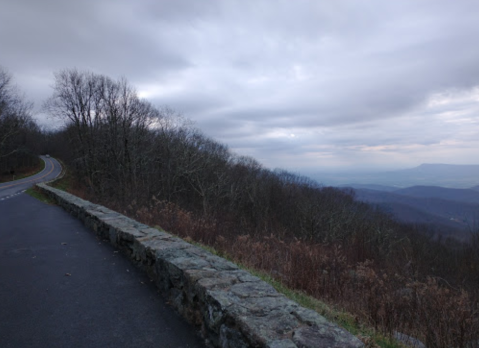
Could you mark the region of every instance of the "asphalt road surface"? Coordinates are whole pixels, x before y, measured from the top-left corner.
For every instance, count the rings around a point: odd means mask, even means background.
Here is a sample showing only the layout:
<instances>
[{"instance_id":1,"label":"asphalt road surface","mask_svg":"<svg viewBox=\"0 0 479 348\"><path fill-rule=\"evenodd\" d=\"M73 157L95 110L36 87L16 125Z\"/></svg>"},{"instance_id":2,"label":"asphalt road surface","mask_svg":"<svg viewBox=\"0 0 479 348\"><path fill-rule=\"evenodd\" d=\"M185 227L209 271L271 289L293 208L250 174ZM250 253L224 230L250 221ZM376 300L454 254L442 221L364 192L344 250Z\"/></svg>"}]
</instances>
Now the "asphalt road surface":
<instances>
[{"instance_id":1,"label":"asphalt road surface","mask_svg":"<svg viewBox=\"0 0 479 348\"><path fill-rule=\"evenodd\" d=\"M146 275L137 269L110 245L98 239L77 220L58 207L43 203L22 192L0 202L0 348L45 347L184 347L206 347L195 331L171 308L164 301ZM45 179L54 172L48 169L43 174Z\"/></svg>"},{"instance_id":2,"label":"asphalt road surface","mask_svg":"<svg viewBox=\"0 0 479 348\"><path fill-rule=\"evenodd\" d=\"M0 200L7 199L23 192L35 184L41 182L52 180L57 177L60 173L62 168L58 161L53 158L49 157L41 156L45 163L45 167L43 171L35 175L22 179L14 181L3 183L0 184Z\"/></svg>"}]
</instances>

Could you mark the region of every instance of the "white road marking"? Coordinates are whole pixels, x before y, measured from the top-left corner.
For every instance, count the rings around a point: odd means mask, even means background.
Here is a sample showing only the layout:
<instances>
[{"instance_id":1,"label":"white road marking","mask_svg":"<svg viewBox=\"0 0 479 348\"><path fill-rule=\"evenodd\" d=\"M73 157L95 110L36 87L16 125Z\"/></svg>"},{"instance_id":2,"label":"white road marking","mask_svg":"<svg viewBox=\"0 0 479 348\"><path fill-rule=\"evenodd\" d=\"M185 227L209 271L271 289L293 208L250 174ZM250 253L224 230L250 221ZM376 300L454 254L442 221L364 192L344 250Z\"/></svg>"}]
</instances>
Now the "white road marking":
<instances>
[{"instance_id":1,"label":"white road marking","mask_svg":"<svg viewBox=\"0 0 479 348\"><path fill-rule=\"evenodd\" d=\"M2 201L12 198L21 194L27 191L25 190L21 190L23 191L20 191L12 195L7 196L2 198L0 198L0 201Z\"/></svg>"}]
</instances>

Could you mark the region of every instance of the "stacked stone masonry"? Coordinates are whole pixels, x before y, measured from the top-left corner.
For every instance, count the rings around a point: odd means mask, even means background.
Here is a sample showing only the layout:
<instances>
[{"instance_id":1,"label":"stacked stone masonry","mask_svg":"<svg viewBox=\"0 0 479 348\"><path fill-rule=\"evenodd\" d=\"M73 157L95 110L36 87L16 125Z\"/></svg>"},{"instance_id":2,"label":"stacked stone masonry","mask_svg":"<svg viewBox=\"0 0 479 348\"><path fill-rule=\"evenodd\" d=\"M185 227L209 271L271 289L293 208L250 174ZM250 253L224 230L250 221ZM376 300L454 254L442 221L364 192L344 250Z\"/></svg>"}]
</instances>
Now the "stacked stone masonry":
<instances>
[{"instance_id":1,"label":"stacked stone masonry","mask_svg":"<svg viewBox=\"0 0 479 348\"><path fill-rule=\"evenodd\" d=\"M169 301L186 319L198 327L208 346L227 348L265 347L274 348L356 347L363 347L362 342L345 330L329 322L316 312L302 307L279 293L271 286L258 278L239 268L234 264L165 232L154 229L104 207L81 199L65 192L40 183L39 188L59 205L81 221L101 238L107 240L146 272Z\"/></svg>"}]
</instances>

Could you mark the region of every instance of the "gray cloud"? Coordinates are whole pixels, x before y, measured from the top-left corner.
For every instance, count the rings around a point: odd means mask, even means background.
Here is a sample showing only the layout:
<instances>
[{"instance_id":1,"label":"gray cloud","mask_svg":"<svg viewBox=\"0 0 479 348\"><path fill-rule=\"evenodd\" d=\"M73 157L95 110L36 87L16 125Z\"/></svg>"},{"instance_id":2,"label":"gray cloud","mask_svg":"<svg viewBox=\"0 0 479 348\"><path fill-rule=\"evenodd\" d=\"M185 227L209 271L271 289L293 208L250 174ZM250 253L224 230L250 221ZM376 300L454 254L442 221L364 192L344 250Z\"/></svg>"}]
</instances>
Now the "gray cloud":
<instances>
[{"instance_id":1,"label":"gray cloud","mask_svg":"<svg viewBox=\"0 0 479 348\"><path fill-rule=\"evenodd\" d=\"M478 1L412 0L398 2L345 0L335 1L247 1L231 0L219 1L87 0L82 2L17 0L3 5L0 14L0 63L13 73L17 82L38 105L49 95L54 71L73 67L90 70L114 77L125 76L141 94L158 105L168 105L193 120L207 134L225 143L241 153L254 155L268 166L294 168L368 165L377 167L410 166L433 161L477 163L479 157L477 116L479 108L479 47L476 43L479 32L479 5Z\"/></svg>"}]
</instances>

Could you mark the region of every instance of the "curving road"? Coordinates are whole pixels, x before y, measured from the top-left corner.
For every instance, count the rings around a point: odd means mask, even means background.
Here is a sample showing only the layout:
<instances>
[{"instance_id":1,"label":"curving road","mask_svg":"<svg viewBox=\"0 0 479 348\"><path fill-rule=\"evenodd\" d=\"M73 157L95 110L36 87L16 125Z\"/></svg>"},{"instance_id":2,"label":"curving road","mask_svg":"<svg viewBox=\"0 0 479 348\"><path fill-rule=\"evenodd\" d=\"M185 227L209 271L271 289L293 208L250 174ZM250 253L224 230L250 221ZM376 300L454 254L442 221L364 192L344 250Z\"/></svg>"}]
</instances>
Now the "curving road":
<instances>
[{"instance_id":1,"label":"curving road","mask_svg":"<svg viewBox=\"0 0 479 348\"><path fill-rule=\"evenodd\" d=\"M49 157L41 156L40 157L45 163L45 167L43 171L32 176L18 180L4 183L0 183L0 200L10 198L24 191L32 186L37 183L48 181L55 179L61 172L62 168L59 162L53 158Z\"/></svg>"},{"instance_id":2,"label":"curving road","mask_svg":"<svg viewBox=\"0 0 479 348\"><path fill-rule=\"evenodd\" d=\"M0 185L0 248L0 348L46 347L83 347L87 348L104 347L120 348L124 347L205 348L204 344L193 328L189 325L165 302L154 285L143 272L136 268L108 243L100 240L79 221L57 206L45 204L21 192L38 181L46 181L57 176L61 168L57 161L44 157L48 167L41 173L29 178Z\"/></svg>"}]
</instances>

